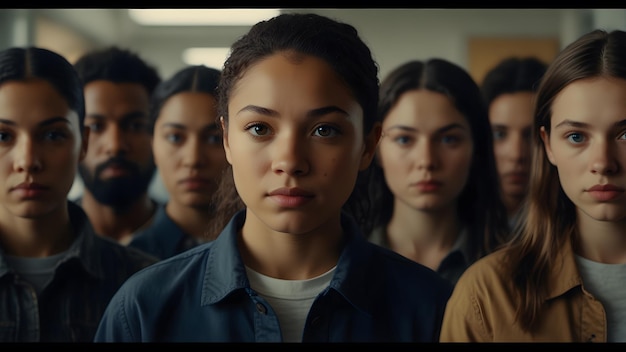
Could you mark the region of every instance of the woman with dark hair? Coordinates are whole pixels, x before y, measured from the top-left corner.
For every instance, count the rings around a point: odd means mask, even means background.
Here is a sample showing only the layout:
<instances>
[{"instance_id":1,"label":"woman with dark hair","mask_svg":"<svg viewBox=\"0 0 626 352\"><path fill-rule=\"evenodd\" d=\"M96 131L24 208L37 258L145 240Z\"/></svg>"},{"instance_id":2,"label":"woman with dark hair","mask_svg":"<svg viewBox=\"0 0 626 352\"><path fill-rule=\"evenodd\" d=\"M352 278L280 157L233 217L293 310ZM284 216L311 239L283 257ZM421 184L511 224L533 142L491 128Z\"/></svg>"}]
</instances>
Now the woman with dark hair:
<instances>
[{"instance_id":1,"label":"woman with dark hair","mask_svg":"<svg viewBox=\"0 0 626 352\"><path fill-rule=\"evenodd\" d=\"M346 205L356 188L358 175L369 169L380 134L380 126L375 120L378 92L377 66L369 49L352 26L316 14L282 14L253 26L248 33L235 42L223 68L219 88L219 108L226 157L231 166L234 185L226 205L241 203L216 239L165 260L129 279L112 300L100 324L95 341L124 342L138 341L284 342L437 342L442 314L452 286L433 271L393 252L367 242L359 224Z\"/></svg>"},{"instance_id":2,"label":"woman with dark hair","mask_svg":"<svg viewBox=\"0 0 626 352\"><path fill-rule=\"evenodd\" d=\"M375 176L372 185L374 205L372 217L376 219L376 226L368 240L393 250L436 271L450 282L455 283L464 270L477 259L494 249L507 236L506 215L500 199L488 117L480 96L479 88L469 74L462 68L446 60L435 58L427 61L410 61L394 69L381 84L378 117L383 130L376 157Z\"/></svg>"},{"instance_id":3,"label":"woman with dark hair","mask_svg":"<svg viewBox=\"0 0 626 352\"><path fill-rule=\"evenodd\" d=\"M520 225L506 247L479 260L467 270L458 282L447 306L441 336L443 342L626 342L626 296L624 292L626 271L626 32L595 30L582 36L562 50L548 68L539 85L533 128L533 157L527 202L523 209Z\"/></svg>"},{"instance_id":4,"label":"woman with dark hair","mask_svg":"<svg viewBox=\"0 0 626 352\"><path fill-rule=\"evenodd\" d=\"M75 178L79 161L85 158L89 129L82 126L85 113L82 83L72 65L57 53L37 47L19 48L15 47L0 51L0 178L4 185L0 197L0 342L92 342L99 321L106 306L123 281L137 271L153 263L157 259L134 249L130 249L96 235L84 211L67 198Z\"/></svg>"},{"instance_id":5,"label":"woman with dark hair","mask_svg":"<svg viewBox=\"0 0 626 352\"><path fill-rule=\"evenodd\" d=\"M149 227L136 233L129 245L140 249L163 259L182 252L208 240L207 227L214 215L213 195L216 191L223 171L228 164L225 157L222 136L217 117L217 88L221 71L204 66L189 66L178 71L169 79L159 84L152 95L150 116L154 129L152 145L155 163L169 195L166 204L160 205Z\"/></svg>"},{"instance_id":6,"label":"woman with dark hair","mask_svg":"<svg viewBox=\"0 0 626 352\"><path fill-rule=\"evenodd\" d=\"M534 57L511 57L502 61L490 70L486 75L481 86L481 92L489 113L489 118L493 132L494 150L499 177L502 200L506 206L510 230L514 227L522 204L527 194L531 160L531 141L535 96L540 80L548 65Z\"/></svg>"}]
</instances>

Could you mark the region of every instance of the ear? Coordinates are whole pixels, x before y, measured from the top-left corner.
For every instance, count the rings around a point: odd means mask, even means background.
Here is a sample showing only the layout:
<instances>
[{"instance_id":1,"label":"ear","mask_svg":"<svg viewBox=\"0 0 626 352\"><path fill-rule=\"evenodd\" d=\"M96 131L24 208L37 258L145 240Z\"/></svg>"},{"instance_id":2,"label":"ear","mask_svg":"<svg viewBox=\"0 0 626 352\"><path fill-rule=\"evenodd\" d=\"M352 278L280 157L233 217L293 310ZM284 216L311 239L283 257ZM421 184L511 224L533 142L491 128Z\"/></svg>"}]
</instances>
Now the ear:
<instances>
[{"instance_id":1,"label":"ear","mask_svg":"<svg viewBox=\"0 0 626 352\"><path fill-rule=\"evenodd\" d=\"M85 158L87 153L89 141L90 129L87 125L83 127L82 136L80 149L79 158L79 162L82 162Z\"/></svg>"},{"instance_id":2,"label":"ear","mask_svg":"<svg viewBox=\"0 0 626 352\"><path fill-rule=\"evenodd\" d=\"M223 116L220 116L220 126L222 130L223 136L223 144L227 161L228 161L228 163L232 165L231 157L231 153L229 145L229 137L227 127L228 127Z\"/></svg>"},{"instance_id":3,"label":"ear","mask_svg":"<svg viewBox=\"0 0 626 352\"><path fill-rule=\"evenodd\" d=\"M374 124L374 125L369 134L366 136L364 150L362 155L360 164L359 171L365 170L370 164L376 153L376 152L380 138L381 138L382 128L381 124L378 122Z\"/></svg>"},{"instance_id":4,"label":"ear","mask_svg":"<svg viewBox=\"0 0 626 352\"><path fill-rule=\"evenodd\" d=\"M540 127L540 135L543 142L544 147L547 157L551 164L555 165L556 166L552 150L550 144L550 137L546 131L544 126Z\"/></svg>"}]
</instances>

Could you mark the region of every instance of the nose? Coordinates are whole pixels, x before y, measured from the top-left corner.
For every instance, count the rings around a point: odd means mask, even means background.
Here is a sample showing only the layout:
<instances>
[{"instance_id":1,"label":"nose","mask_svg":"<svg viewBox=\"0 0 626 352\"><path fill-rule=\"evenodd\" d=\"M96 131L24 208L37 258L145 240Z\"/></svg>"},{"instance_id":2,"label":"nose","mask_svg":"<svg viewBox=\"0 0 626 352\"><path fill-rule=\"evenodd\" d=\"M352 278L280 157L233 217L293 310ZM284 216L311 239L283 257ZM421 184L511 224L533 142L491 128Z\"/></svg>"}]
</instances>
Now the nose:
<instances>
[{"instance_id":1,"label":"nose","mask_svg":"<svg viewBox=\"0 0 626 352\"><path fill-rule=\"evenodd\" d=\"M619 147L612 142L605 139L601 140L597 140L590 148L590 164L591 172L595 174L605 175L617 173L619 170L619 165L615 155L615 149Z\"/></svg>"},{"instance_id":2,"label":"nose","mask_svg":"<svg viewBox=\"0 0 626 352\"><path fill-rule=\"evenodd\" d=\"M530 153L530 140L520 133L515 133L510 135L507 145L506 152L510 159L515 161L524 162L528 160Z\"/></svg>"},{"instance_id":3,"label":"nose","mask_svg":"<svg viewBox=\"0 0 626 352\"><path fill-rule=\"evenodd\" d=\"M199 137L195 137L188 138L182 150L182 160L183 166L193 168L201 167L206 161L204 155L203 145L201 142Z\"/></svg>"},{"instance_id":4,"label":"nose","mask_svg":"<svg viewBox=\"0 0 626 352\"><path fill-rule=\"evenodd\" d=\"M37 149L33 142L31 138L22 138L16 145L14 149L14 169L16 172L35 173L39 172L42 168L42 162L40 157L38 154Z\"/></svg>"},{"instance_id":5,"label":"nose","mask_svg":"<svg viewBox=\"0 0 626 352\"><path fill-rule=\"evenodd\" d=\"M126 139L125 133L122 127L117 125L112 124L112 125L107 126L101 138L102 145L103 145L108 156L112 156L123 155L128 152L128 145Z\"/></svg>"},{"instance_id":6,"label":"nose","mask_svg":"<svg viewBox=\"0 0 626 352\"><path fill-rule=\"evenodd\" d=\"M416 144L415 151L418 169L423 170L432 171L437 167L436 162L436 147L434 146L432 141L426 138L420 138Z\"/></svg>"},{"instance_id":7,"label":"nose","mask_svg":"<svg viewBox=\"0 0 626 352\"><path fill-rule=\"evenodd\" d=\"M306 142L295 133L285 131L281 135L277 135L272 146L272 153L273 157L272 164L272 170L277 173L285 173L291 176L301 176L306 174L310 171L310 166L306 156Z\"/></svg>"}]
</instances>

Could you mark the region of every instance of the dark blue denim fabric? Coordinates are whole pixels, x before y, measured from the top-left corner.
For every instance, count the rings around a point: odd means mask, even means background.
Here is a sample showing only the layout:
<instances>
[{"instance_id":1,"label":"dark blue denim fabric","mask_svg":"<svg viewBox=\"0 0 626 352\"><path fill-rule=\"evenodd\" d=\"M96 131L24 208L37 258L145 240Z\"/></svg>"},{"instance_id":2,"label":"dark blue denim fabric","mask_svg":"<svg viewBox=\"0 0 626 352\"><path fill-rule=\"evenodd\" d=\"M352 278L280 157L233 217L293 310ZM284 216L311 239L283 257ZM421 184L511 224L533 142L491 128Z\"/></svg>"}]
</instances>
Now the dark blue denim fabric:
<instances>
[{"instance_id":1,"label":"dark blue denim fabric","mask_svg":"<svg viewBox=\"0 0 626 352\"><path fill-rule=\"evenodd\" d=\"M129 279L112 299L104 315L95 337L95 342L281 342L282 338L278 319L271 306L250 287L243 262L237 248L237 234L245 219L245 210L235 215L217 239L156 263ZM345 236L344 247L330 285L316 298L308 315L303 335L303 342L437 342L445 306L452 291L452 285L433 271L394 252L368 242L350 217L343 215L342 220Z\"/></svg>"},{"instance_id":2,"label":"dark blue denim fabric","mask_svg":"<svg viewBox=\"0 0 626 352\"><path fill-rule=\"evenodd\" d=\"M38 297L29 282L23 281L7 264L4 253L0 249L0 342L88 342L93 341L96 329L106 306L113 295L125 280L140 269L156 262L157 258L134 249L129 249L103 237L96 235L83 210L72 202L68 202L70 219L77 236L64 258L57 265L53 279Z\"/></svg>"},{"instance_id":3,"label":"dark blue denim fabric","mask_svg":"<svg viewBox=\"0 0 626 352\"><path fill-rule=\"evenodd\" d=\"M148 228L136 233L132 240L128 246L136 248L155 256L161 259L165 259L201 244L197 240L190 235L184 232L167 214L165 210L166 205L160 203L151 224Z\"/></svg>"}]
</instances>

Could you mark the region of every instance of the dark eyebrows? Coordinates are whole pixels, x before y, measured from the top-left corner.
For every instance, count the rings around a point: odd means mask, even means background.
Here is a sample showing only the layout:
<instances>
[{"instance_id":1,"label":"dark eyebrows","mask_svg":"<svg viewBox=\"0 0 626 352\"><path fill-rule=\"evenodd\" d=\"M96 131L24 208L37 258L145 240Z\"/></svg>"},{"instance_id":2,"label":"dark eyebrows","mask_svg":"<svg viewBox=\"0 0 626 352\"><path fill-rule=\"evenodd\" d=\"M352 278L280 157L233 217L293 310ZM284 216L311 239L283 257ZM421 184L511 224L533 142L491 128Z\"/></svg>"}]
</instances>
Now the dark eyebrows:
<instances>
[{"instance_id":1,"label":"dark eyebrows","mask_svg":"<svg viewBox=\"0 0 626 352\"><path fill-rule=\"evenodd\" d=\"M173 128L182 130L186 130L187 126L183 124L173 122L163 123L163 127L169 128ZM213 131L218 130L220 129L217 123L213 122L213 123L207 125L202 129L208 131Z\"/></svg>"},{"instance_id":2,"label":"dark eyebrows","mask_svg":"<svg viewBox=\"0 0 626 352\"><path fill-rule=\"evenodd\" d=\"M239 114L246 111L247 111L262 115L271 116L277 116L277 113L274 111L269 109L254 105L248 105L243 108L236 113Z\"/></svg>"},{"instance_id":3,"label":"dark eyebrows","mask_svg":"<svg viewBox=\"0 0 626 352\"><path fill-rule=\"evenodd\" d=\"M348 114L346 111L336 106L327 106L320 108L314 109L307 113L307 117L318 117L326 115L337 112L347 116ZM278 113L276 111L254 105L248 105L243 108L236 113L238 114L245 111L249 111L255 113L272 117L278 116Z\"/></svg>"},{"instance_id":4,"label":"dark eyebrows","mask_svg":"<svg viewBox=\"0 0 626 352\"><path fill-rule=\"evenodd\" d=\"M346 111L336 106L327 106L321 108L315 109L311 111L306 115L309 117L317 117L327 115L333 113L339 113L347 116L348 114Z\"/></svg>"},{"instance_id":5,"label":"dark eyebrows","mask_svg":"<svg viewBox=\"0 0 626 352\"><path fill-rule=\"evenodd\" d=\"M126 121L134 119L147 118L147 116L145 112L141 111L132 111L123 116L122 121ZM91 113L93 114L87 114L87 117L95 119L102 120L107 119L104 115L96 113Z\"/></svg>"},{"instance_id":6,"label":"dark eyebrows","mask_svg":"<svg viewBox=\"0 0 626 352\"><path fill-rule=\"evenodd\" d=\"M45 120L39 123L39 126L45 127L46 126L54 124L60 122L67 124L70 124L70 122L67 118L59 116L57 117L53 117ZM17 125L15 121L6 119L0 118L0 123L13 126Z\"/></svg>"},{"instance_id":7,"label":"dark eyebrows","mask_svg":"<svg viewBox=\"0 0 626 352\"><path fill-rule=\"evenodd\" d=\"M456 123L452 123L450 124L442 127L438 129L437 129L436 133L440 134L455 129L460 129L464 130L465 128L462 124ZM415 128L403 125L394 125L390 127L385 130L388 131L394 129L398 129L407 132L416 132L417 130Z\"/></svg>"},{"instance_id":8,"label":"dark eyebrows","mask_svg":"<svg viewBox=\"0 0 626 352\"><path fill-rule=\"evenodd\" d=\"M566 119L555 126L555 128L557 128L563 126L568 126L580 128L585 128L590 126L591 124L580 122L570 120ZM626 119L624 119L613 124L614 127L619 127L626 126Z\"/></svg>"},{"instance_id":9,"label":"dark eyebrows","mask_svg":"<svg viewBox=\"0 0 626 352\"><path fill-rule=\"evenodd\" d=\"M589 124L580 122L578 122L566 119L561 122L553 127L556 129L563 126L567 126L579 128L585 128L589 126Z\"/></svg>"}]
</instances>

